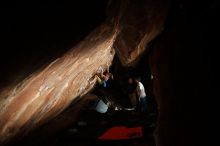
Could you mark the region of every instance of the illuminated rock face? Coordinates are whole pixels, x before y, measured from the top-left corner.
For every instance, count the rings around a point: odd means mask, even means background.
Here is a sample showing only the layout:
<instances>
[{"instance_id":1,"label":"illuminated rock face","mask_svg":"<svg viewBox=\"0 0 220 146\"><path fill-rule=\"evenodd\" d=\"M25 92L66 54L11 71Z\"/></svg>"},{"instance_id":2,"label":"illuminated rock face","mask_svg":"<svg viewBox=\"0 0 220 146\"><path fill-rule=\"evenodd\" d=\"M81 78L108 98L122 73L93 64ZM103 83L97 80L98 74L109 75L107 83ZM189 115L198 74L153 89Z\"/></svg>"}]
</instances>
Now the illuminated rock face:
<instances>
[{"instance_id":1,"label":"illuminated rock face","mask_svg":"<svg viewBox=\"0 0 220 146\"><path fill-rule=\"evenodd\" d=\"M1 95L8 95L0 97L0 143L13 140L17 135L21 136L25 135L31 130L42 125L42 129L38 129L39 133L35 138L44 133L49 134L58 132L72 124L72 122L76 121L81 109L91 100L96 97L84 96L74 107L58 116L72 101L90 91L95 84L94 74L102 68L105 70L111 65L115 52L124 66L129 66L136 62L145 50L148 54L148 57L150 69L153 75L153 88L158 104L159 112L155 136L156 146L193 146L202 145L205 139L203 135L208 135L202 131L207 127L214 126L203 122L205 118L209 118L207 112L207 102L213 92L210 88L212 77L212 59L208 55L214 52L213 48L220 48L215 46L219 41L212 38L213 34L208 32L215 32L219 26L216 18L219 18L215 12L208 9L201 10L195 1L194 6L189 5L191 2L179 6L186 9L187 12L175 19L170 27L164 31L162 35L155 41L149 52L149 43L156 38L163 29L163 25L166 18L168 6L166 0L115 0L110 3L108 9L108 20L89 35L80 43L69 51L62 57L57 59L44 69L36 72L22 82L12 91L7 90L2 91ZM197 8L196 11L188 11L191 8ZM65 115L72 116L66 120ZM214 3L209 8L216 7ZM214 145L210 140L208 145ZM211 17L214 13L217 17Z\"/></svg>"},{"instance_id":2,"label":"illuminated rock face","mask_svg":"<svg viewBox=\"0 0 220 146\"><path fill-rule=\"evenodd\" d=\"M76 97L81 96L90 90L96 82L94 75L102 69L105 70L110 66L114 56L113 44L117 35L115 29L107 25L103 25L94 31L75 47L68 52L62 57L55 60L47 67L43 70L32 75L17 87L15 89L11 95L1 102L0 118L0 133L1 141L8 139L20 132L25 132L50 119L57 115L67 107Z\"/></svg>"},{"instance_id":3,"label":"illuminated rock face","mask_svg":"<svg viewBox=\"0 0 220 146\"><path fill-rule=\"evenodd\" d=\"M125 66L131 65L136 62L148 47L149 43L163 30L163 26L167 13L168 6L166 2L162 0L152 1L144 1L146 0L134 1L122 0L115 3L110 4L109 9L112 9L108 13L109 17L106 22L91 33L82 41L76 46L64 54L62 57L55 60L42 70L36 72L27 78L13 89L5 98L1 98L0 107L0 142L9 141L20 134L24 135L33 129L52 119L60 113L75 99L87 93L92 89L96 82L94 75L102 69L105 70L109 68L116 52L120 59L121 63Z\"/></svg>"}]
</instances>

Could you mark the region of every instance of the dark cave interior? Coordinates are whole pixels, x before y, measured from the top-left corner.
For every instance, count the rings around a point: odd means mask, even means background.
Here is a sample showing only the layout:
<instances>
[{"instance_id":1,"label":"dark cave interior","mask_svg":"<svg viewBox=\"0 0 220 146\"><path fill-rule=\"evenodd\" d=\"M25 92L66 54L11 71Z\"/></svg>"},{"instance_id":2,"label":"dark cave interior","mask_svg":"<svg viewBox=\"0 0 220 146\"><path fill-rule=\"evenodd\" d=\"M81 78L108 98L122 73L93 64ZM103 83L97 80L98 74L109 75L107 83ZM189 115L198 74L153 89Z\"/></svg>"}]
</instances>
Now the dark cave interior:
<instances>
[{"instance_id":1,"label":"dark cave interior","mask_svg":"<svg viewBox=\"0 0 220 146\"><path fill-rule=\"evenodd\" d=\"M5 69L1 71L1 83L0 87L4 87L8 84L16 80L18 82L37 69L47 64L56 58L61 56L65 52L85 37L92 30L99 25L107 18L105 13L107 5L107 1L97 0L96 2L88 1L74 1L70 2L56 1L22 2L22 1L13 3L5 4L2 10L3 20L2 18L1 35L3 39L1 42L1 47L3 51L1 54L1 67ZM6 56L10 56L10 58L5 58Z\"/></svg>"},{"instance_id":2,"label":"dark cave interior","mask_svg":"<svg viewBox=\"0 0 220 146\"><path fill-rule=\"evenodd\" d=\"M18 140L12 141L12 145L20 144L25 145L110 145L116 145L177 146L186 146L204 144L205 140L201 142L200 139L206 134L201 134L200 130L204 116L208 112L203 105L210 105L206 98L215 96L217 90L213 83L215 82L217 62L216 52L216 48L219 48L218 40L218 30L220 25L218 21L220 4L217 0L205 1L175 0L170 0L169 12L166 19L163 32L150 42L149 48L139 59L137 63L130 67L123 67L117 55L110 69L115 77L113 83L115 99L111 98L119 104L126 106L130 104L122 89L129 76L141 76L142 80L147 92L152 99L151 104L157 103L160 108L150 107L152 113L156 114L157 119L153 118L151 122L157 125L158 130L155 131L155 127L144 127L147 134L140 139L120 141L96 141L97 136L111 126L120 125L127 125L128 127L135 123L141 124L146 126L146 120L133 122L137 116L135 112L133 113L126 111L116 113L112 110L99 121L100 115L90 111L85 110L81 111L79 116L75 113L77 108L75 101L53 121L47 121L44 125ZM0 75L0 91L4 91L7 86L17 84L28 76L46 66L55 59L60 57L84 38L93 30L105 21L107 17L106 10L108 6L108 1L100 0L90 1L80 0L68 2L47 0L43 2L37 1L24 2L20 1L3 5L2 12L1 40ZM80 128L79 123L80 120L86 120L88 125L78 136L70 133L71 129ZM65 127L57 133L49 132L56 124ZM72 116L76 114L79 120L78 124ZM151 81L151 74L156 75L156 80ZM209 114L206 119L213 120L213 115ZM101 126L103 119L108 122L107 125ZM209 146L214 141L208 141ZM209 130L206 126L203 130ZM80 134L86 138L80 138Z\"/></svg>"}]
</instances>

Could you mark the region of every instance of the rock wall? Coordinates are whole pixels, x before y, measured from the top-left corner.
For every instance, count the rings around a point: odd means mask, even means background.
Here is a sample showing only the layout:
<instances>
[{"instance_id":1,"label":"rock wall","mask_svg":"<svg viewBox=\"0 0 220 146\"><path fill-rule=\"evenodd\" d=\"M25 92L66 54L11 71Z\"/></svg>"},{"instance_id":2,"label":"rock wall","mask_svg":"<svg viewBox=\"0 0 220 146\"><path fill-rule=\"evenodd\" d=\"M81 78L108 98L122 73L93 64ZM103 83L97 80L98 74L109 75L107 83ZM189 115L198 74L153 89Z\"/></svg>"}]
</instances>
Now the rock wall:
<instances>
[{"instance_id":1,"label":"rock wall","mask_svg":"<svg viewBox=\"0 0 220 146\"><path fill-rule=\"evenodd\" d=\"M59 114L62 111L77 97L81 96L90 90L94 85L97 79L93 76L102 69L105 70L110 66L114 56L113 44L117 35L116 29L105 24L94 31L75 47L69 51L62 57L55 60L51 64L41 71L35 73L18 85L8 97L1 101L0 120L0 132L1 142L11 138L19 133L24 133L33 128L38 126Z\"/></svg>"},{"instance_id":2,"label":"rock wall","mask_svg":"<svg viewBox=\"0 0 220 146\"><path fill-rule=\"evenodd\" d=\"M116 51L123 66L130 66L135 64L139 59L142 54L146 51L148 51L151 41L157 37L162 31L164 27L165 20L168 13L169 5L169 0L153 0L155 1L147 0L148 1L142 0L137 1L133 0L123 0L121 2L119 14L117 15L118 23L120 31L121 31L116 40L114 45L116 49ZM115 15L114 12L117 12L117 6L116 8L109 6L111 8L109 11L109 15Z\"/></svg>"},{"instance_id":3,"label":"rock wall","mask_svg":"<svg viewBox=\"0 0 220 146\"><path fill-rule=\"evenodd\" d=\"M214 124L208 124L215 117L212 113L214 109L212 106L213 102L213 93L217 93L213 90L214 84L214 77L217 77L214 73L215 67L212 65L216 64L215 50L216 46L219 47L215 37L219 25L216 19L219 15L218 10L220 5L216 2L192 2L182 1L179 3L175 3L178 5L173 5L173 9L168 20L166 29L156 41L149 55L149 62L152 73L154 77L153 83L154 87L154 94L157 98L159 111L157 126L155 132L156 146L184 146L207 145L215 145L213 140L207 139L210 135L210 129L214 129Z\"/></svg>"},{"instance_id":4,"label":"rock wall","mask_svg":"<svg viewBox=\"0 0 220 146\"><path fill-rule=\"evenodd\" d=\"M120 59L122 64L125 66L133 65L148 48L150 43L163 29L164 22L167 16L169 4L167 0L146 1L142 0L135 1L125 0L119 1L110 1L108 12L108 19L99 27L89 34L86 38L73 48L67 52L61 57L55 60L47 66L47 67L32 74L16 86L13 90L7 91L3 91L1 95L0 108L0 142L7 142L19 135L20 136L26 135L29 131L36 128L57 116L60 113L74 100L78 97L80 97L91 90L95 84L96 80L93 76L102 69L105 70L110 67L115 54L115 50Z\"/></svg>"}]
</instances>

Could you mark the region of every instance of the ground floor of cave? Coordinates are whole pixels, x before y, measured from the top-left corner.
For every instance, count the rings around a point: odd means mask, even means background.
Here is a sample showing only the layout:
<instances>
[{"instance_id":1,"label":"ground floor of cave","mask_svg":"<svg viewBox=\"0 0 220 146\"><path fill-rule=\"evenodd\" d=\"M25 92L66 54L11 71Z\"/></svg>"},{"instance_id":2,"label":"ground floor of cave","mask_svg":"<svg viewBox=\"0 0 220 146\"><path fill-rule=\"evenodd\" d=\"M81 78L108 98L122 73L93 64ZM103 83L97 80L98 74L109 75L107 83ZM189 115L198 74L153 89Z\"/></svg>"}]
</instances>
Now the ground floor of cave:
<instances>
[{"instance_id":1,"label":"ground floor of cave","mask_svg":"<svg viewBox=\"0 0 220 146\"><path fill-rule=\"evenodd\" d=\"M59 146L63 145L68 146L72 145L83 146L114 146L112 145L121 146L155 146L154 142L153 133L155 126L156 117L156 113L152 112L147 115L141 115L135 111L128 111L124 110L118 111L110 110L105 114L101 114L96 112L92 110L85 110L78 122L73 125L56 136L56 138L49 142L50 145Z\"/></svg>"}]
</instances>

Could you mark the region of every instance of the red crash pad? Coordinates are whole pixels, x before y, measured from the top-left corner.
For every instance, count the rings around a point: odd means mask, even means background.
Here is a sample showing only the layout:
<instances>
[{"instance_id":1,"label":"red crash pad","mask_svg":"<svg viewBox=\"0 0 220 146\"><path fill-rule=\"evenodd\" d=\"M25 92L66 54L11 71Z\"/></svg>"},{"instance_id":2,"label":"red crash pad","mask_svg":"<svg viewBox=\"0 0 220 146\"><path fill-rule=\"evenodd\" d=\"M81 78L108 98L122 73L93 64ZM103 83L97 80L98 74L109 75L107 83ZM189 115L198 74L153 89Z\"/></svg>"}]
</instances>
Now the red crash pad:
<instances>
[{"instance_id":1,"label":"red crash pad","mask_svg":"<svg viewBox=\"0 0 220 146\"><path fill-rule=\"evenodd\" d=\"M118 127L113 127L109 129L97 139L100 140L123 140L137 138L141 138L142 136L142 127L137 127L129 128L122 126L116 126Z\"/></svg>"}]
</instances>

